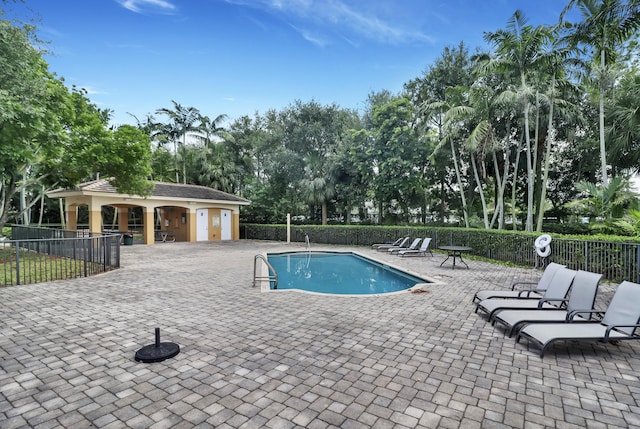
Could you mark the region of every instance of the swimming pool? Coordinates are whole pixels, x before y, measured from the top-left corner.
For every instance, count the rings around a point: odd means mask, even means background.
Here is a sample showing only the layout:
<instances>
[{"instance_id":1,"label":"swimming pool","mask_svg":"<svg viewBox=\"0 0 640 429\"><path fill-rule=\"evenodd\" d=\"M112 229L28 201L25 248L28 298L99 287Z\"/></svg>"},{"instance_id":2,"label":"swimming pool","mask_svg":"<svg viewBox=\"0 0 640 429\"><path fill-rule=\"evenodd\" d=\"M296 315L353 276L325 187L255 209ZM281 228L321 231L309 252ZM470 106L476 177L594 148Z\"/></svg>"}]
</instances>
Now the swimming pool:
<instances>
[{"instance_id":1,"label":"swimming pool","mask_svg":"<svg viewBox=\"0 0 640 429\"><path fill-rule=\"evenodd\" d=\"M427 280L417 277L353 253L329 252L292 252L267 255L268 260L278 275L278 282L277 289L294 289L327 294L359 295L372 294L381 294L406 290L418 284L428 283ZM273 281L269 287L273 289Z\"/></svg>"}]
</instances>

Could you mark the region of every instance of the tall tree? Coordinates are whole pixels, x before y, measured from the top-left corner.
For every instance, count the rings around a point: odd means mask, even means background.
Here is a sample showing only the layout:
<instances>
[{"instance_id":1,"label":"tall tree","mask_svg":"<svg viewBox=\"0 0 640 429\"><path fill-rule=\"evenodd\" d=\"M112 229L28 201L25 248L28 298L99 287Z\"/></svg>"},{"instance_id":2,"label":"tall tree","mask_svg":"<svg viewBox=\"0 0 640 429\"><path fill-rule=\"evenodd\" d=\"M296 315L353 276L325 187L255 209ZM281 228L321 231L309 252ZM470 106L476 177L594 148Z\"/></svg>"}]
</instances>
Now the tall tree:
<instances>
[{"instance_id":1,"label":"tall tree","mask_svg":"<svg viewBox=\"0 0 640 429\"><path fill-rule=\"evenodd\" d=\"M582 21L569 25L571 30L569 38L577 45L585 46L591 49L591 57L596 71L598 92L599 118L600 166L602 183L606 188L608 181L605 136L605 95L611 84L610 73L610 66L616 62L621 44L637 33L640 23L640 1L636 0L570 0L560 15L561 22L569 11L577 9L582 16Z\"/></svg>"},{"instance_id":2,"label":"tall tree","mask_svg":"<svg viewBox=\"0 0 640 429\"><path fill-rule=\"evenodd\" d=\"M468 49L462 41L457 47L445 47L439 58L425 71L421 77L413 80L405 85L405 91L412 102L424 119L418 123L423 137L432 134L435 129L434 141L442 143L437 148L429 157L430 161L430 169L434 171L439 182L439 196L440 218L444 220L447 209L455 205L446 199L449 195L450 183L450 163L441 162L445 152L439 150L443 144L450 146L454 169L457 180L457 191L460 195L463 218L468 227L468 210L458 163L455 146L456 142L452 140L443 143L445 134L449 134L449 130L445 130L445 112L455 105L463 104L462 100L457 99L459 92L451 88L467 88L473 83L472 64Z\"/></svg>"},{"instance_id":3,"label":"tall tree","mask_svg":"<svg viewBox=\"0 0 640 429\"><path fill-rule=\"evenodd\" d=\"M23 194L21 211L27 210L38 198L42 198L45 191L55 186L72 186L99 173L110 178L120 191L145 195L148 191L147 186L149 142L132 133L121 139L126 130L111 131L107 124L110 111L99 109L86 98L86 91L66 87L63 82L48 71L48 65L42 56L43 52L36 47L41 45L35 36L35 27L15 25L0 19L0 56L2 62L0 76L0 228L8 221L13 197L19 193ZM28 202L27 195L37 189L32 199Z\"/></svg>"},{"instance_id":4,"label":"tall tree","mask_svg":"<svg viewBox=\"0 0 640 429\"><path fill-rule=\"evenodd\" d=\"M202 146L193 146L188 152L189 158L193 159L193 164L189 173L190 181L195 184L212 187L230 193L234 191L235 169L235 164L231 154L227 149L226 144L228 141L233 140L233 135L232 137L221 124L228 118L223 114L211 119L207 116L201 116L199 129L196 135L202 142Z\"/></svg>"},{"instance_id":5,"label":"tall tree","mask_svg":"<svg viewBox=\"0 0 640 429\"><path fill-rule=\"evenodd\" d=\"M328 204L335 195L335 181L331 174L339 143L343 139L345 117L337 105L323 106L314 101L304 103L297 101L285 111L284 122L284 146L300 157L304 165L304 176L297 184L301 194L311 206L319 205L321 209L321 224L327 224Z\"/></svg>"},{"instance_id":6,"label":"tall tree","mask_svg":"<svg viewBox=\"0 0 640 429\"><path fill-rule=\"evenodd\" d=\"M174 153L176 169L176 182L180 182L178 172L177 165L178 147L177 149L178 137L182 138L181 144L182 154L182 169L183 183L186 184L187 174L187 161L186 140L189 133L199 130L198 121L201 118L199 110L194 107L185 107L173 100L171 100L173 104L173 109L169 108L159 108L156 113L168 116L170 122L166 132L174 142Z\"/></svg>"},{"instance_id":7,"label":"tall tree","mask_svg":"<svg viewBox=\"0 0 640 429\"><path fill-rule=\"evenodd\" d=\"M416 124L417 120L417 114L409 100L404 97L396 97L388 103L374 108L373 121L374 131L374 143L373 148L376 172L374 183L376 198L379 202L387 204L391 209L396 203L399 207L402 218L407 223L410 219L410 202L422 195L420 183L422 159L428 158L424 145L420 145Z\"/></svg>"},{"instance_id":8,"label":"tall tree","mask_svg":"<svg viewBox=\"0 0 640 429\"><path fill-rule=\"evenodd\" d=\"M234 139L221 124L229 118L226 114L221 114L212 119L205 115L199 117L200 125L197 129L203 134L205 145L210 145L216 143L215 139Z\"/></svg>"},{"instance_id":9,"label":"tall tree","mask_svg":"<svg viewBox=\"0 0 640 429\"><path fill-rule=\"evenodd\" d=\"M564 39L559 37L554 28L550 34L542 62L543 66L539 71L543 79L547 84L541 88L542 94L546 107L547 120L544 157L542 165L542 177L540 181L540 187L536 231L541 233L546 207L546 201L549 179L549 173L551 166L552 150L556 145L558 133L556 125L559 121L559 117L566 118L577 126L581 125L581 118L578 106L570 101L577 98L578 89L569 77L568 73L573 66L583 64L580 60L570 56L571 50Z\"/></svg>"},{"instance_id":10,"label":"tall tree","mask_svg":"<svg viewBox=\"0 0 640 429\"><path fill-rule=\"evenodd\" d=\"M610 158L614 167L621 171L628 171L635 174L640 173L640 110L639 106L640 94L640 70L634 67L620 78L618 87L612 97L608 99L609 118L606 134L610 143Z\"/></svg>"},{"instance_id":11,"label":"tall tree","mask_svg":"<svg viewBox=\"0 0 640 429\"><path fill-rule=\"evenodd\" d=\"M524 137L526 153L527 183L527 214L525 227L527 231L533 231L535 172L534 168L533 149L531 142L530 121L531 99L535 91L530 83L529 74L540 67L543 56L541 47L548 35L543 27L534 27L527 25L527 19L521 10L517 10L508 21L506 28L493 32L485 33L484 38L495 47L497 56L494 62L487 66L496 71L501 71L515 77L514 90L508 90L504 95L519 100L522 110L522 115L524 123Z\"/></svg>"}]
</instances>

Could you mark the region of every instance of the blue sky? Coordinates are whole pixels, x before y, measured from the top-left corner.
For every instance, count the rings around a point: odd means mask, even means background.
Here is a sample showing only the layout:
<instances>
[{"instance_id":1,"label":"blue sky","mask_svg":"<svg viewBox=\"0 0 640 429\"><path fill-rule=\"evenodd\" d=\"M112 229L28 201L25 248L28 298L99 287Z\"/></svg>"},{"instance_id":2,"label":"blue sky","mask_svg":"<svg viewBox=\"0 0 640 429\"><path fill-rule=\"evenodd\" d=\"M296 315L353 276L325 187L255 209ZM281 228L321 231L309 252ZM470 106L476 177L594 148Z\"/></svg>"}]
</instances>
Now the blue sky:
<instances>
[{"instance_id":1,"label":"blue sky","mask_svg":"<svg viewBox=\"0 0 640 429\"><path fill-rule=\"evenodd\" d=\"M483 32L501 29L516 9L523 9L531 24L554 24L566 2L562 0L60 0L27 0L28 14L24 5L4 5L9 15L38 16L39 37L51 43L47 47L53 54L46 57L51 70L71 85L86 88L93 103L114 111L112 123L136 123L129 113L141 118L161 107L172 107L171 100L196 108L211 118L224 113L232 119L273 108L279 110L297 100L335 103L345 108L362 109L370 92L385 89L397 94L405 83L419 76L441 53L445 46L455 46L462 40L472 50L484 46Z\"/></svg>"}]
</instances>

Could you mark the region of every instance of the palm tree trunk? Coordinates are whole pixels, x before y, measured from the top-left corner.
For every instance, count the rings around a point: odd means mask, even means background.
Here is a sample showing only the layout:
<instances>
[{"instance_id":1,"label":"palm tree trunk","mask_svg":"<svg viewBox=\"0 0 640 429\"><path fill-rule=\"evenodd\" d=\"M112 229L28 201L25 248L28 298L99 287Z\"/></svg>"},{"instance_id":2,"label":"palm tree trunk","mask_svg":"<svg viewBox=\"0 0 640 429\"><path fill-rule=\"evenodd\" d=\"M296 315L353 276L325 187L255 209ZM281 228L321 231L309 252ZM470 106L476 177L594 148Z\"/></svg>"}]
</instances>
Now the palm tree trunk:
<instances>
[{"instance_id":1,"label":"palm tree trunk","mask_svg":"<svg viewBox=\"0 0 640 429\"><path fill-rule=\"evenodd\" d=\"M23 183L20 189L20 211L22 214L22 223L25 225L29 225L30 221L30 211L27 207L26 196L27 170L23 174Z\"/></svg>"},{"instance_id":2,"label":"palm tree trunk","mask_svg":"<svg viewBox=\"0 0 640 429\"><path fill-rule=\"evenodd\" d=\"M509 152L506 148L502 178L500 177L499 168L495 151L493 153L493 157L494 169L496 173L496 178L498 185L498 196L497 194L494 214L490 223L490 229L492 229L497 218L498 222L498 229L502 230L504 226L504 194L508 177L509 165Z\"/></svg>"},{"instance_id":3,"label":"palm tree trunk","mask_svg":"<svg viewBox=\"0 0 640 429\"><path fill-rule=\"evenodd\" d=\"M532 151L529 126L529 112L530 106L528 100L525 100L524 112L525 130L525 136L527 155L526 153L527 175L527 215L526 219L525 230L529 232L533 230L533 206L534 176L532 162ZM525 84L524 75L522 75L522 79L523 89Z\"/></svg>"},{"instance_id":4,"label":"palm tree trunk","mask_svg":"<svg viewBox=\"0 0 640 429\"><path fill-rule=\"evenodd\" d=\"M511 127L511 120L508 120L506 129L507 133L506 143L503 155L503 174L501 180L499 176L499 168L495 151L493 152L494 168L496 172L496 176L498 183L498 195L496 203L496 209L489 228L492 228L497 217L498 221L498 230L502 230L504 227L505 209L504 198L504 193L508 179L510 159L510 148L509 150ZM517 166L513 168L517 171Z\"/></svg>"},{"instance_id":5,"label":"palm tree trunk","mask_svg":"<svg viewBox=\"0 0 640 429\"><path fill-rule=\"evenodd\" d=\"M428 198L428 193L426 189L425 188L423 193L422 210L422 223L425 224L427 223L427 218Z\"/></svg>"},{"instance_id":6,"label":"palm tree trunk","mask_svg":"<svg viewBox=\"0 0 640 429\"><path fill-rule=\"evenodd\" d=\"M182 152L183 174L183 184L186 184L186 134L187 133L183 134Z\"/></svg>"},{"instance_id":7,"label":"palm tree trunk","mask_svg":"<svg viewBox=\"0 0 640 429\"><path fill-rule=\"evenodd\" d=\"M43 215L44 211L44 202L45 188L43 184L41 187L40 210L39 211L38 227L42 226Z\"/></svg>"},{"instance_id":8,"label":"palm tree trunk","mask_svg":"<svg viewBox=\"0 0 640 429\"><path fill-rule=\"evenodd\" d=\"M522 143L523 137L522 134L518 144L516 154L516 158L515 162L513 179L512 186L512 193L511 197L512 209L512 219L513 231L517 230L516 202L517 190L517 169L518 169L520 153L522 148Z\"/></svg>"},{"instance_id":9,"label":"palm tree trunk","mask_svg":"<svg viewBox=\"0 0 640 429\"><path fill-rule=\"evenodd\" d=\"M175 178L176 182L174 183L179 183L179 172L177 162L178 151L177 142L178 141L174 140L174 164Z\"/></svg>"},{"instance_id":10,"label":"palm tree trunk","mask_svg":"<svg viewBox=\"0 0 640 429\"><path fill-rule=\"evenodd\" d=\"M322 225L327 225L327 205L326 201L323 201L321 204L321 213Z\"/></svg>"},{"instance_id":11,"label":"palm tree trunk","mask_svg":"<svg viewBox=\"0 0 640 429\"><path fill-rule=\"evenodd\" d=\"M489 229L489 226L487 210L482 184L479 177L475 160L475 156L472 152L471 156L472 166L476 183L478 188L478 192L480 195L483 212L483 220L485 229Z\"/></svg>"},{"instance_id":12,"label":"palm tree trunk","mask_svg":"<svg viewBox=\"0 0 640 429\"><path fill-rule=\"evenodd\" d=\"M537 194L540 184L539 175L540 173L538 151L540 130L540 108L539 91L536 91L536 102L535 109L536 113L535 118L535 124L534 137L532 147L532 169L534 178L532 187L533 191L533 198L532 215L533 219L536 219L538 213L540 208L535 204L539 196ZM533 221L532 219L532 232L533 230Z\"/></svg>"},{"instance_id":13,"label":"palm tree trunk","mask_svg":"<svg viewBox=\"0 0 640 429\"><path fill-rule=\"evenodd\" d=\"M445 184L444 177L441 176L440 181L440 196L441 200L440 209L440 221L444 223L445 213Z\"/></svg>"},{"instance_id":14,"label":"palm tree trunk","mask_svg":"<svg viewBox=\"0 0 640 429\"><path fill-rule=\"evenodd\" d=\"M608 181L606 157L605 138L605 128L604 95L605 87L604 89L605 71L605 50L601 49L601 66L599 84L599 126L600 148L601 174L602 178L602 182L605 187L608 185Z\"/></svg>"},{"instance_id":15,"label":"palm tree trunk","mask_svg":"<svg viewBox=\"0 0 640 429\"><path fill-rule=\"evenodd\" d=\"M66 220L64 207L63 200L62 198L59 198L58 201L61 224L61 228L64 229L66 229Z\"/></svg>"},{"instance_id":16,"label":"palm tree trunk","mask_svg":"<svg viewBox=\"0 0 640 429\"><path fill-rule=\"evenodd\" d=\"M466 227L469 228L469 223L468 216L466 199L464 194L464 190L462 185L458 162L454 144L453 139L450 139L453 161L459 190L460 194L463 211L463 215Z\"/></svg>"},{"instance_id":17,"label":"palm tree trunk","mask_svg":"<svg viewBox=\"0 0 640 429\"><path fill-rule=\"evenodd\" d=\"M114 207L113 215L112 218L111 229L115 231L116 227L118 219L118 208L116 207Z\"/></svg>"},{"instance_id":18,"label":"palm tree trunk","mask_svg":"<svg viewBox=\"0 0 640 429\"><path fill-rule=\"evenodd\" d=\"M553 116L554 108L553 95L550 101L548 129L544 165L544 169L540 193L538 216L536 228L537 233L542 231L543 220L545 211L545 203L548 180L548 175L549 171L551 147L555 139L555 130L553 126ZM555 78L552 78L551 87L551 95L555 89Z\"/></svg>"}]
</instances>

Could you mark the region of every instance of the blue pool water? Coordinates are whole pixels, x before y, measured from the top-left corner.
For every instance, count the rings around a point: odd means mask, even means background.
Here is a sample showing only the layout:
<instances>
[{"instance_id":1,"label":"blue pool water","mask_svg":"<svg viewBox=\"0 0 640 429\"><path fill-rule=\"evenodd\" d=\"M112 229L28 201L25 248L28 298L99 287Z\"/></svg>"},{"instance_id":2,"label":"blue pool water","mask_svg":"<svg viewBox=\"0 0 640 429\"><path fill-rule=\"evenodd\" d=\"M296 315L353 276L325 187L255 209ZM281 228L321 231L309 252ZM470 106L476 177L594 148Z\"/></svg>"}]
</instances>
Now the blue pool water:
<instances>
[{"instance_id":1,"label":"blue pool water","mask_svg":"<svg viewBox=\"0 0 640 429\"><path fill-rule=\"evenodd\" d=\"M402 272L352 253L301 252L297 253L267 254L268 260L275 270L278 276L278 289L297 289L315 292L333 294L377 294L401 291L408 289L419 283L427 283L425 280Z\"/></svg>"}]
</instances>

